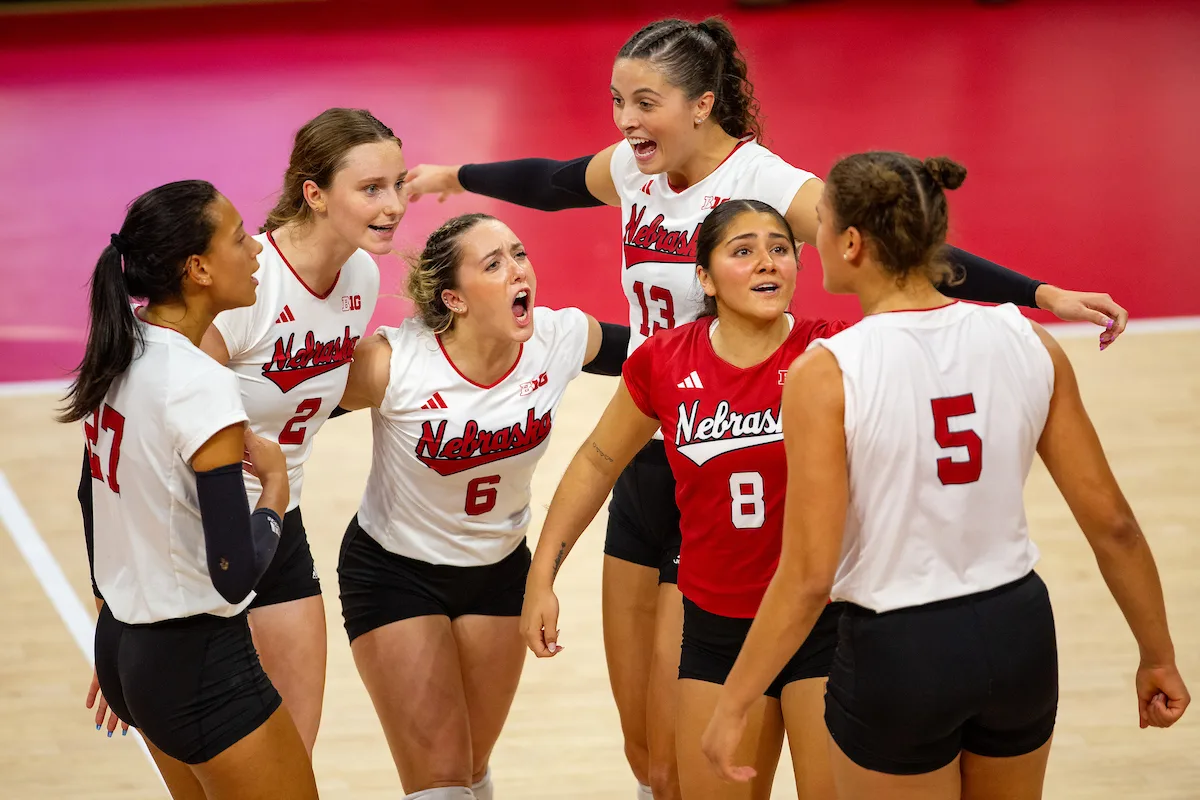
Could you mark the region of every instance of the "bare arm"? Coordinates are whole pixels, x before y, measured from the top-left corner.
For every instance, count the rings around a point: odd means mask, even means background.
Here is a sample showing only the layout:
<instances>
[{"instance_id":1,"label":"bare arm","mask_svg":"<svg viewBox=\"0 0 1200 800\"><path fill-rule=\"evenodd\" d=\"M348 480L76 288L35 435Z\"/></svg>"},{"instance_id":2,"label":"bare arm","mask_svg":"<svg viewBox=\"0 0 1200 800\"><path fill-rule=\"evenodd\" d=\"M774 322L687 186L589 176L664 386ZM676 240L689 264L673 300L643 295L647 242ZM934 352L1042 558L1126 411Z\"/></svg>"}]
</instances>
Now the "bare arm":
<instances>
[{"instance_id":1,"label":"bare arm","mask_svg":"<svg viewBox=\"0 0 1200 800\"><path fill-rule=\"evenodd\" d=\"M747 780L754 771L731 762L744 726L747 712L804 642L828 602L840 555L849 497L849 481L844 430L844 397L841 371L832 353L822 348L808 352L794 362L785 381L781 411L787 457L787 490L780 561L738 657L724 685L712 722L703 740L704 750L720 774L731 780Z\"/></svg>"},{"instance_id":2,"label":"bare arm","mask_svg":"<svg viewBox=\"0 0 1200 800\"><path fill-rule=\"evenodd\" d=\"M1054 388L1047 419L1037 450L1091 547L1103 578L1126 619L1139 648L1141 663L1138 680L1143 724L1172 724L1183 712L1189 698L1175 667L1175 654L1168 626L1161 584L1152 553L1136 519L1111 470L1097 434L1084 407L1072 366L1059 344L1041 326L1033 324L1054 362ZM1156 710L1150 702L1159 690L1166 694L1168 704ZM1155 690L1144 689L1147 681L1153 682Z\"/></svg>"},{"instance_id":3,"label":"bare arm","mask_svg":"<svg viewBox=\"0 0 1200 800\"><path fill-rule=\"evenodd\" d=\"M785 216L796 238L801 242L815 246L818 223L816 209L825 185L821 179L813 177L806 181L797 192L792 201Z\"/></svg>"},{"instance_id":4,"label":"bare arm","mask_svg":"<svg viewBox=\"0 0 1200 800\"><path fill-rule=\"evenodd\" d=\"M601 506L621 471L658 428L658 421L644 415L631 398L623 379L593 432L577 452L558 486L542 529L527 580L520 630L530 650L540 657L550 657L560 650L558 625L559 607L553 588L554 580L565 559Z\"/></svg>"},{"instance_id":5,"label":"bare arm","mask_svg":"<svg viewBox=\"0 0 1200 800\"><path fill-rule=\"evenodd\" d=\"M585 180L588 191L597 199L609 206L620 207L621 200L612 178L610 166L613 152L621 143L615 143L601 151L588 163Z\"/></svg>"},{"instance_id":6,"label":"bare arm","mask_svg":"<svg viewBox=\"0 0 1200 800\"><path fill-rule=\"evenodd\" d=\"M356 346L350 367L345 390L339 406L347 411L351 411L369 407L378 408L383 401L390 378L390 363L392 353L390 343L381 335L377 334L360 341Z\"/></svg>"},{"instance_id":7,"label":"bare arm","mask_svg":"<svg viewBox=\"0 0 1200 800\"><path fill-rule=\"evenodd\" d=\"M660 425L658 421L643 414L631 398L623 380L594 430L573 458L557 488L544 523L529 574L529 581L549 588L567 555L601 507L620 473L642 446L648 442Z\"/></svg>"}]
</instances>

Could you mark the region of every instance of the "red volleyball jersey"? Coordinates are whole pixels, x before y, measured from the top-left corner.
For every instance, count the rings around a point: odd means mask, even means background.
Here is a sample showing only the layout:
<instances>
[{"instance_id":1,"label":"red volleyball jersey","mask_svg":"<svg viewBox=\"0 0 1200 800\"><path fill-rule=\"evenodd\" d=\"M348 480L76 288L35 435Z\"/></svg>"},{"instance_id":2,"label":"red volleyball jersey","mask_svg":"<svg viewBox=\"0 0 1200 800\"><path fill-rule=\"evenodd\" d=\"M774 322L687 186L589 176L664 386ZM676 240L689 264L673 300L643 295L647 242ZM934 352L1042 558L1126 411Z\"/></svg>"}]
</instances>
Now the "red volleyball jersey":
<instances>
[{"instance_id":1,"label":"red volleyball jersey","mask_svg":"<svg viewBox=\"0 0 1200 800\"><path fill-rule=\"evenodd\" d=\"M644 413L660 421L670 464L677 483L676 500L681 512L682 544L679 565L679 588L686 597L708 612L728 617L753 618L779 562L787 478L780 409L784 379L790 365L814 339L831 336L848 326L844 323L791 318L792 330L785 342L763 362L745 369L733 366L716 355L710 339L716 320L704 318L674 329L661 331L641 344L627 359L622 375L633 400Z\"/></svg>"}]
</instances>

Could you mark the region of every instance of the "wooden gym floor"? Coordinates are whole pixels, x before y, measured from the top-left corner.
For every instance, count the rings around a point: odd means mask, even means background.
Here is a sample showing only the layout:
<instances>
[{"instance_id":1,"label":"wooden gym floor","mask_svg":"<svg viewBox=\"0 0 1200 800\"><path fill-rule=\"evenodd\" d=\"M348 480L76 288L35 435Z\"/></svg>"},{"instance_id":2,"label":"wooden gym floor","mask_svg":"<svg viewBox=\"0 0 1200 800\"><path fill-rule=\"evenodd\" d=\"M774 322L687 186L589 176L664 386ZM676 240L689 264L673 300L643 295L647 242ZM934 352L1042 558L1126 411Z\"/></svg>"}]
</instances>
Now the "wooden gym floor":
<instances>
[{"instance_id":1,"label":"wooden gym floor","mask_svg":"<svg viewBox=\"0 0 1200 800\"><path fill-rule=\"evenodd\" d=\"M89 648L92 607L76 499L81 436L77 428L52 423L53 396L0 396L0 469L12 491L0 483L0 511L9 536L0 536L0 719L0 796L16 798L81 798L135 800L167 796L133 737L108 739L97 732L83 703L91 669L64 619L74 619L83 645ZM1062 701L1045 797L1056 800L1182 800L1200 795L1200 707L1170 731L1138 730L1132 681L1137 649L1077 527L1039 462L1028 483L1027 502L1033 534L1044 555L1039 568L1053 596L1060 642ZM1181 671L1200 694L1200 517L1195 493L1200 466L1200 331L1139 333L1132 332L1101 355L1093 338L1065 340L1111 461L1146 531L1161 569ZM600 633L599 594L604 515L589 530L559 581L565 654L545 663L530 657L518 697L493 762L498 799L631 798L634 784L623 758L617 718L608 687ZM401 794L381 730L353 666L340 619L334 567L341 534L357 505L369 465L370 429L365 413L330 422L318 439L307 477L304 506L312 547L325 585L330 645L325 713L314 765L323 797L392 800ZM535 481L535 537L558 478L610 395L614 380L583 375L570 389ZM794 797L784 763L774 798ZM66 583L53 584L55 564L60 565ZM23 541L37 570L17 549Z\"/></svg>"}]
</instances>

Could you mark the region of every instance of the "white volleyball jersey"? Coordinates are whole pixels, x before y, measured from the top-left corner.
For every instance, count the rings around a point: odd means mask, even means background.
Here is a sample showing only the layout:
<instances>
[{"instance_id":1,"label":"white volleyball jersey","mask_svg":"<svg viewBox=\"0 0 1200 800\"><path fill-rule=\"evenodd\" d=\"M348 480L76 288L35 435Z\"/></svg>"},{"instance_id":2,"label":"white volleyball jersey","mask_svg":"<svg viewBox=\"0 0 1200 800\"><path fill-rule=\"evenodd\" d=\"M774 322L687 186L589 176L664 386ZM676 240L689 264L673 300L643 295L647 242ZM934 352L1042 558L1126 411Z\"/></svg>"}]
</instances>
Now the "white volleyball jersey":
<instances>
[{"instance_id":1,"label":"white volleyball jersey","mask_svg":"<svg viewBox=\"0 0 1200 800\"><path fill-rule=\"evenodd\" d=\"M785 215L798 189L815 175L794 167L753 140L743 140L715 170L699 182L680 191L673 190L665 173L649 176L639 171L629 141L621 142L613 152L610 166L611 176L620 196L624 224L622 285L630 306L630 353L656 330L672 328L696 320L703 311L704 294L696 277L696 244L703 219L720 203L731 198L760 200Z\"/></svg>"},{"instance_id":2,"label":"white volleyball jersey","mask_svg":"<svg viewBox=\"0 0 1200 800\"><path fill-rule=\"evenodd\" d=\"M364 335L378 298L379 272L375 262L366 251L357 250L343 266L331 288L323 295L316 295L291 268L268 232L255 237L263 246L259 259L257 299L253 305L219 313L214 323L224 339L230 358L228 365L240 379L243 401L255 434L278 442L287 460L290 488L289 511L300 505L304 464L312 450L313 437L342 399L355 344ZM252 507L256 504L262 488L256 477L246 474L246 484Z\"/></svg>"},{"instance_id":3,"label":"white volleyball jersey","mask_svg":"<svg viewBox=\"0 0 1200 800\"><path fill-rule=\"evenodd\" d=\"M390 380L380 409L372 409L373 437L372 465L358 514L360 526L387 551L429 563L465 566L495 564L513 552L524 537L530 521L531 481L536 464L544 453L558 406L569 382L581 372L588 338L587 316L578 309L535 308L534 335L522 347L513 369L492 386L481 386L464 377L451 362L438 337L416 319L405 320L399 327L381 327L378 331L391 345Z\"/></svg>"},{"instance_id":4,"label":"white volleyball jersey","mask_svg":"<svg viewBox=\"0 0 1200 800\"><path fill-rule=\"evenodd\" d=\"M213 587L208 570L204 534L197 498L196 477L189 463L198 449L221 429L247 421L235 375L211 359L180 332L140 321L146 346L123 374L114 379L99 409L83 425L91 464L94 530L94 576L100 592L117 620L133 625L204 614L228 617L236 615L254 598L253 593L237 605L230 605Z\"/></svg>"},{"instance_id":5,"label":"white volleyball jersey","mask_svg":"<svg viewBox=\"0 0 1200 800\"><path fill-rule=\"evenodd\" d=\"M850 503L832 596L880 612L986 591L1023 577L1035 566L1039 553L1029 537L1022 492L1046 420L1054 383L1054 368L1048 352L1031 325L1012 304L990 307L958 302L938 309L874 314L831 338L813 342L835 354L843 374Z\"/></svg>"}]
</instances>

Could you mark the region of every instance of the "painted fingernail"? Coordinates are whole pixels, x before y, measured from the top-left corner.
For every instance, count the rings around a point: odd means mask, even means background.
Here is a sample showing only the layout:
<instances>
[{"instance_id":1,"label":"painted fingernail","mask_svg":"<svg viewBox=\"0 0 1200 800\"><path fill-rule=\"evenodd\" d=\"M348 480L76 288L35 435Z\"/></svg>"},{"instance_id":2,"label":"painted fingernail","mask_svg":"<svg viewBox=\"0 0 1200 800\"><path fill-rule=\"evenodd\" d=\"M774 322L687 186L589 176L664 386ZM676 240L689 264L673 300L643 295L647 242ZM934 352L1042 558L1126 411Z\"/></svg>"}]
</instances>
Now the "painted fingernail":
<instances>
[{"instance_id":1,"label":"painted fingernail","mask_svg":"<svg viewBox=\"0 0 1200 800\"><path fill-rule=\"evenodd\" d=\"M1113 320L1109 320L1106 325L1106 329L1111 329L1114 323L1114 321Z\"/></svg>"},{"instance_id":2,"label":"painted fingernail","mask_svg":"<svg viewBox=\"0 0 1200 800\"><path fill-rule=\"evenodd\" d=\"M97 724L96 726L96 730L98 731L102 729L102 724Z\"/></svg>"},{"instance_id":3,"label":"painted fingernail","mask_svg":"<svg viewBox=\"0 0 1200 800\"><path fill-rule=\"evenodd\" d=\"M114 731L110 730L107 732L107 736L108 738L112 738L113 734L113 732Z\"/></svg>"},{"instance_id":4,"label":"painted fingernail","mask_svg":"<svg viewBox=\"0 0 1200 800\"><path fill-rule=\"evenodd\" d=\"M122 734L122 736L127 736L128 732L128 729L123 729Z\"/></svg>"}]
</instances>

